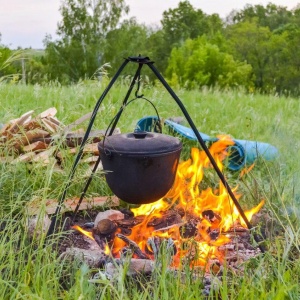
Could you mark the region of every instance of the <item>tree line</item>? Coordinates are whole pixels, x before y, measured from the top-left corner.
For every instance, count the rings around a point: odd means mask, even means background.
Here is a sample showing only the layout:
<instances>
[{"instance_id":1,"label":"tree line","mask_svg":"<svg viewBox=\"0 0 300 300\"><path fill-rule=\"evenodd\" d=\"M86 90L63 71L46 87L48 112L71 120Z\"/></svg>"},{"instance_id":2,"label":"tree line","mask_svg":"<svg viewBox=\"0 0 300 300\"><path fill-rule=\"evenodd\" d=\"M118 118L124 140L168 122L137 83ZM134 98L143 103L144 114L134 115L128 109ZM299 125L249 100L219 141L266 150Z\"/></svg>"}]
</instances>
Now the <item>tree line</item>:
<instances>
[{"instance_id":1,"label":"tree line","mask_svg":"<svg viewBox=\"0 0 300 300\"><path fill-rule=\"evenodd\" d=\"M15 52L4 45L0 45L0 77L18 73L25 77L28 84L41 84L56 81L62 84L69 84L88 79L100 79L105 71L112 76L126 57L140 54L149 56L171 85L186 88L217 87L221 89L242 87L249 91L257 91L263 93L276 93L296 96L300 94L300 5L290 10L286 7L273 4L264 5L247 5L241 10L233 10L224 20L217 14L206 14L200 9L196 9L187 1L180 2L177 7L163 12L160 26L154 27L138 23L135 18L124 19L129 10L124 0L62 0L60 10L62 18L57 27L57 39L53 40L51 36L46 36L44 40L44 52L29 51L26 58L26 71L23 64L16 61L3 69L1 65ZM150 80L154 80L153 74L145 72Z\"/></svg>"}]
</instances>

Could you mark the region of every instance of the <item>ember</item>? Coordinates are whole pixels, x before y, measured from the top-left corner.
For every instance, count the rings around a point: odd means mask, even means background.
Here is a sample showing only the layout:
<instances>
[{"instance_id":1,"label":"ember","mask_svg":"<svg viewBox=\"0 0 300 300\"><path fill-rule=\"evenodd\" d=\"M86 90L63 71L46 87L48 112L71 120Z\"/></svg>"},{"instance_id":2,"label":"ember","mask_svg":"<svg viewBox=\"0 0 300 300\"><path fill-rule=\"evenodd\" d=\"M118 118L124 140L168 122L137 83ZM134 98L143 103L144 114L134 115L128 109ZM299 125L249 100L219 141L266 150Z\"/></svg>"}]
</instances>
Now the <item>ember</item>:
<instances>
[{"instance_id":1,"label":"ember","mask_svg":"<svg viewBox=\"0 0 300 300\"><path fill-rule=\"evenodd\" d=\"M111 244L111 254L115 257L119 257L130 248L134 258L149 258L154 259L161 244L167 241L173 255L172 266L179 267L184 262L194 266L200 266L207 269L211 267L210 261L222 263L226 260L224 246L230 242L235 228L248 228L244 222L222 183L220 181L218 189L208 188L200 191L199 185L203 179L205 169L212 167L204 151L194 148L191 152L191 158L179 164L174 184L172 188L164 198L152 204L146 204L131 210L134 216L121 220L116 220L117 228ZM223 136L209 148L221 171L223 167L222 161L226 158L228 147L234 143L227 136ZM259 212L265 201L261 201L257 206L245 213L249 221L255 213ZM235 187L233 191L236 198L240 198ZM93 235L91 232L88 236L93 239Z\"/></svg>"}]
</instances>

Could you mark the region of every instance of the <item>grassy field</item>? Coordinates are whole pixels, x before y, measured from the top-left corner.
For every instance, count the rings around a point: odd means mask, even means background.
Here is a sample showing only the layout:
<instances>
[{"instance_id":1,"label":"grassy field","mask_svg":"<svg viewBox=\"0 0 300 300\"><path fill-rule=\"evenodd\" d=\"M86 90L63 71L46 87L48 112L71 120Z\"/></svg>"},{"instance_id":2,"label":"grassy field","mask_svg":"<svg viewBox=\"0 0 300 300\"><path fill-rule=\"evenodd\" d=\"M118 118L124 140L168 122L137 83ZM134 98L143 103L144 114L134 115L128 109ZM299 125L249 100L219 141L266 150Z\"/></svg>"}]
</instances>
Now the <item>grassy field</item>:
<instances>
[{"instance_id":1,"label":"grassy field","mask_svg":"<svg viewBox=\"0 0 300 300\"><path fill-rule=\"evenodd\" d=\"M244 207L258 203L262 198L266 200L266 209L276 225L270 229L266 243L268 249L267 253L245 264L243 277L225 270L223 279L217 289L211 291L207 299L300 299L299 219L300 215L300 132L299 119L300 103L299 99L249 94L239 91L204 90L198 91L174 90L186 107L199 130L209 135L228 134L238 139L254 140L269 143L277 147L281 156L274 162L259 161L251 172L241 179L236 174L225 170L225 174L232 185L238 184L244 195L240 200ZM0 299L199 299L204 298L201 291L201 282L189 279L183 282L177 277L167 272L166 268L159 268L150 281L141 280L139 285L123 278L122 273L115 284L100 278L96 284L89 282L93 270L75 263L63 262L58 259L53 247L58 240L53 239L52 243L43 248L43 240L28 240L24 204L34 197L46 199L60 196L72 162L71 157L65 168L65 173L56 173L51 165L47 167L34 167L21 164L13 165L4 162L0 164L1 173L0 182L0 218L1 222L0 241ZM70 87L65 87L54 84L47 86L0 85L0 123L4 123L30 110L34 110L38 113L52 106L56 107L58 111L57 117L66 125L93 110L94 105L106 86L106 82L83 82ZM117 112L127 90L128 79L124 78L108 95L102 105L95 123L94 129L105 129L112 118ZM154 88L145 86L142 93L155 104L162 118L182 115L180 110L164 89L159 85ZM126 108L118 125L122 132L132 131L138 119L155 113L147 101L140 100L132 103ZM88 193L105 195L109 193L102 178L97 178L92 183ZM83 187L85 177L77 173L67 195L78 195ZM186 147L190 147L192 143L185 143ZM86 128L87 122L80 127Z\"/></svg>"}]
</instances>

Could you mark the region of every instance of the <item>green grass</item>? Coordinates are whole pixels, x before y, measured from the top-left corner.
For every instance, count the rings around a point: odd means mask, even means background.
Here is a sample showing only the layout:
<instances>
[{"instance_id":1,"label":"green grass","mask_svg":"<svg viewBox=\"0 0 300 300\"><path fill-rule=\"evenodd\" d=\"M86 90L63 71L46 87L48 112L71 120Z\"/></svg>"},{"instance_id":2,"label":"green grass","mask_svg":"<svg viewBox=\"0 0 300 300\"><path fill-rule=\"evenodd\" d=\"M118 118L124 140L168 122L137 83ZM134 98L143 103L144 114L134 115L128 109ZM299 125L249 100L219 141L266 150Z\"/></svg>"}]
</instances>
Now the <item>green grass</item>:
<instances>
[{"instance_id":1,"label":"green grass","mask_svg":"<svg viewBox=\"0 0 300 300\"><path fill-rule=\"evenodd\" d=\"M243 267L243 274L232 272L225 267L224 276L217 288L211 291L207 299L300 299L299 284L300 269L299 246L300 188L300 134L299 119L300 103L298 99L270 96L246 94L241 91L232 91L224 92L205 89L201 91L176 90L177 95L183 102L200 131L213 136L223 133L229 134L238 139L256 140L269 143L279 148L280 156L275 162L258 161L252 172L241 178L237 174L224 171L231 185L239 184L239 190L244 194L241 200L243 207L249 207L259 202L263 197L266 201L266 208L274 222L268 225L267 253L249 261ZM55 172L53 164L45 167L20 164L14 165L7 163L0 163L0 221L6 224L5 230L0 231L0 283L1 299L201 299L202 280L190 280L188 270L185 282L164 267L158 267L154 276L149 279L141 278L139 285L121 275L115 284L102 278L93 283L89 281L96 270L91 270L84 266L59 260L54 249L58 241L55 237L50 245L43 247L43 240L37 239L31 240L27 238L25 203L34 197L44 199L58 197L61 193L70 168L73 162L71 157L67 160L64 174ZM53 106L58 110L57 117L66 125L93 110L94 105L108 83L105 80L102 84L95 82L84 82L67 88L54 83L47 86L0 85L0 123L4 123L32 109L37 113ZM123 78L119 84L111 90L100 109L93 129L104 129L118 110L127 90L128 78ZM153 88L145 86L143 94L154 103L163 118L182 115L179 109L164 89L160 85ZM118 125L122 132L132 131L138 119L156 113L146 101L140 100L132 103L126 108ZM67 195L79 195L87 178L83 175L87 166L80 166ZM105 195L109 193L100 173L93 181L88 193ZM212 170L206 177L207 182L218 180ZM86 129L87 122L80 127ZM185 143L189 148L192 143Z\"/></svg>"}]
</instances>

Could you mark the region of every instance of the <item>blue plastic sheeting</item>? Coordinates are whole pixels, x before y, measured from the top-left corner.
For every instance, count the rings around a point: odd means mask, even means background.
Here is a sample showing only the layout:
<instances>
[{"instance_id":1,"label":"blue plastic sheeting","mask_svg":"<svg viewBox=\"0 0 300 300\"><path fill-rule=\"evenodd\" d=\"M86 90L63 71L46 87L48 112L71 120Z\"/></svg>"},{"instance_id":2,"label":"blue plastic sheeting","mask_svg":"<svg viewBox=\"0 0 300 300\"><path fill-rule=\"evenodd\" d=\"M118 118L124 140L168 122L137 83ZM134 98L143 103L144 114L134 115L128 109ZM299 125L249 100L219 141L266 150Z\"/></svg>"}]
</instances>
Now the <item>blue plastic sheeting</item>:
<instances>
[{"instance_id":1,"label":"blue plastic sheeting","mask_svg":"<svg viewBox=\"0 0 300 300\"><path fill-rule=\"evenodd\" d=\"M227 166L230 170L237 171L246 166L246 164L252 164L259 156L265 160L273 160L279 156L279 153L277 148L267 143L252 141L245 140L233 139L234 145L228 147L229 156L227 162ZM169 120L165 120L164 124L172 129L173 131L187 139L197 141L196 136L192 129ZM158 118L155 116L149 116L143 118L139 120L136 126L136 130L151 131L157 131L156 128ZM204 141L205 142L214 142L218 140L218 138L208 136L207 134L200 132L199 133Z\"/></svg>"}]
</instances>

